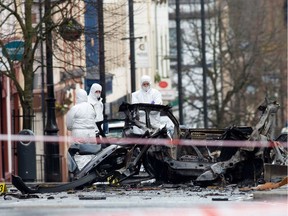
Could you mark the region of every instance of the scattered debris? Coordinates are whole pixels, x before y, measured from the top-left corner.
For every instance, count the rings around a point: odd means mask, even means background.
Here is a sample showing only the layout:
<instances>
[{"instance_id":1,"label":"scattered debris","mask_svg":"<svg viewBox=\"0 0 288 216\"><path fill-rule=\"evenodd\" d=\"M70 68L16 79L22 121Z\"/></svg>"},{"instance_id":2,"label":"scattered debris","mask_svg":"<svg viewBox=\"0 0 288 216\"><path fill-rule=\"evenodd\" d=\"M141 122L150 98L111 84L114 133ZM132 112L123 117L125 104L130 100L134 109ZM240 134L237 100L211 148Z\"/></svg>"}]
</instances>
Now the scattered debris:
<instances>
[{"instance_id":1,"label":"scattered debris","mask_svg":"<svg viewBox=\"0 0 288 216\"><path fill-rule=\"evenodd\" d=\"M78 196L79 200L106 200L106 197L100 196L102 197L98 196L93 196L89 195L91 196L85 195L80 195Z\"/></svg>"},{"instance_id":2,"label":"scattered debris","mask_svg":"<svg viewBox=\"0 0 288 216\"><path fill-rule=\"evenodd\" d=\"M33 194L27 194L11 193L8 193L4 194L4 200L8 200L12 198L8 198L11 197L19 199L26 199L37 198L41 198L37 195Z\"/></svg>"},{"instance_id":3,"label":"scattered debris","mask_svg":"<svg viewBox=\"0 0 288 216\"><path fill-rule=\"evenodd\" d=\"M228 198L212 198L212 201L228 201Z\"/></svg>"},{"instance_id":4,"label":"scattered debris","mask_svg":"<svg viewBox=\"0 0 288 216\"><path fill-rule=\"evenodd\" d=\"M258 190L262 191L263 190L272 190L280 187L284 185L288 184L288 177L286 177L280 182L276 183L272 182L268 182L264 184L258 185L257 187L241 188L240 187L239 191L243 191Z\"/></svg>"}]
</instances>

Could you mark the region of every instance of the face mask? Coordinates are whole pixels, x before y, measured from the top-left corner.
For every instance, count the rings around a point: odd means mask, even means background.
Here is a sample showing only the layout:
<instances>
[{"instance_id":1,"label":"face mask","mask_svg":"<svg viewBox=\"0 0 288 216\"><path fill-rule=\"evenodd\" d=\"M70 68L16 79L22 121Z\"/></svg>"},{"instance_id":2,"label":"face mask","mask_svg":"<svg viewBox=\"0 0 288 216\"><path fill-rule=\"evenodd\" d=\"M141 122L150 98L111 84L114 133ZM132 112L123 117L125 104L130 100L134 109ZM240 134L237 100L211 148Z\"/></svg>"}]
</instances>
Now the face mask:
<instances>
[{"instance_id":1,"label":"face mask","mask_svg":"<svg viewBox=\"0 0 288 216\"><path fill-rule=\"evenodd\" d=\"M146 92L150 89L150 88L149 84L148 86L142 86L142 90Z\"/></svg>"},{"instance_id":2,"label":"face mask","mask_svg":"<svg viewBox=\"0 0 288 216\"><path fill-rule=\"evenodd\" d=\"M95 93L97 98L99 99L101 97L101 93Z\"/></svg>"}]
</instances>

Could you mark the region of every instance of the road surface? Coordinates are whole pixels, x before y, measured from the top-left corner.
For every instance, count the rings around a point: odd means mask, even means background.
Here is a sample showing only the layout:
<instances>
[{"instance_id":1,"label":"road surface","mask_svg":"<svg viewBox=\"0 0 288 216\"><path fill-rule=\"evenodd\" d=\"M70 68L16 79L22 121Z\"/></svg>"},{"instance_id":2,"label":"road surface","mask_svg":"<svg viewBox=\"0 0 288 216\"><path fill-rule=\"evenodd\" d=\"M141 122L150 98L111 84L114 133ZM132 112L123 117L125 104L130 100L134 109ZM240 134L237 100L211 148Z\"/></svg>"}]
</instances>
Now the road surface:
<instances>
[{"instance_id":1,"label":"road surface","mask_svg":"<svg viewBox=\"0 0 288 216\"><path fill-rule=\"evenodd\" d=\"M262 215L269 216L288 216L287 197L287 186L284 186L274 191L274 195L270 195L263 192L262 199L255 199L255 192L251 191L246 192L242 192L236 187L232 185L225 188L226 189L213 187L202 188L191 185L171 185L167 184L158 186L124 187L113 187L101 184L82 190L70 191L58 193L36 194L32 196L26 196L19 197L20 193L10 188L6 196L2 195L0 198L0 215L7 216L66 216L90 216L94 215L117 216L179 216L229 216L258 216Z\"/></svg>"}]
</instances>

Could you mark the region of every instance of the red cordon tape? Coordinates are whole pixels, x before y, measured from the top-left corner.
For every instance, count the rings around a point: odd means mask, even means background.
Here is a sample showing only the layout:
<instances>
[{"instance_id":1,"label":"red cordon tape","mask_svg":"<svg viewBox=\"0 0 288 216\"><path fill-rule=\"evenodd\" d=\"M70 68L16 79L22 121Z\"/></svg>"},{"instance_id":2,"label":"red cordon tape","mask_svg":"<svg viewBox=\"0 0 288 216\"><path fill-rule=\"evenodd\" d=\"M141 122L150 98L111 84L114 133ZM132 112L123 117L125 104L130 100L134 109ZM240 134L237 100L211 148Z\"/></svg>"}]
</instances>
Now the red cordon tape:
<instances>
[{"instance_id":1,"label":"red cordon tape","mask_svg":"<svg viewBox=\"0 0 288 216\"><path fill-rule=\"evenodd\" d=\"M106 144L129 145L133 144L150 145L164 145L179 146L177 145L186 146L207 146L230 147L247 147L251 148L256 147L272 147L278 145L285 147L288 147L288 142L268 141L252 141L244 140L246 141L238 140L201 140L179 139L175 139L169 140L171 139L143 138L88 138L83 141L83 138L76 138L69 136L47 136L37 135L33 136L25 135L12 135L0 134L0 141L19 141L27 143L29 141L49 143L53 143L57 142L61 143L89 143Z\"/></svg>"}]
</instances>

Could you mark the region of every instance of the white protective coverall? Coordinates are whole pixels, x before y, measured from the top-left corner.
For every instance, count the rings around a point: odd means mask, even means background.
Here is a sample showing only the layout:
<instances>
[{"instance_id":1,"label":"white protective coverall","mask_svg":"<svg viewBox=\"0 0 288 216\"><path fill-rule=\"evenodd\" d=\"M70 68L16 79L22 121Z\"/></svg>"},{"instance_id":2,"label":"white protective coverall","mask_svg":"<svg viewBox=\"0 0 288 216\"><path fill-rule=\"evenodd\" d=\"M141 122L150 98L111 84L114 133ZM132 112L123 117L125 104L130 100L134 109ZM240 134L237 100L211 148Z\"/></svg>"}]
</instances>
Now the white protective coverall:
<instances>
[{"instance_id":1,"label":"white protective coverall","mask_svg":"<svg viewBox=\"0 0 288 216\"><path fill-rule=\"evenodd\" d=\"M95 119L96 115L94 109L88 101L88 97L86 91L82 89L78 89L76 92L76 104L69 110L67 114L66 125L68 130L72 132L72 137L76 139L71 145L68 152L71 152L76 149L79 154L75 154L74 158L79 170L81 170L94 156L94 154L101 150L101 146L96 143L96 134L97 128L95 124ZM68 154L69 171L73 173L76 169L75 164L74 164L70 154Z\"/></svg>"},{"instance_id":2,"label":"white protective coverall","mask_svg":"<svg viewBox=\"0 0 288 216\"><path fill-rule=\"evenodd\" d=\"M76 92L76 103L69 111L68 110L66 123L67 129L71 131L74 138L95 138L95 132L97 129L94 119L95 119L96 115L90 103L88 103L88 99L86 91L82 89L78 89ZM87 139L87 141L84 139L83 141L79 140L80 144L88 141L88 143L94 143L97 141L93 142L92 139Z\"/></svg>"},{"instance_id":3,"label":"white protective coverall","mask_svg":"<svg viewBox=\"0 0 288 216\"><path fill-rule=\"evenodd\" d=\"M95 111L96 115L95 122L101 136L105 137L105 135L103 131L102 126L104 118L103 113L103 108L104 108L101 96L102 88L103 87L99 84L95 83L91 86L88 97L88 101L93 107Z\"/></svg>"},{"instance_id":4,"label":"white protective coverall","mask_svg":"<svg viewBox=\"0 0 288 216\"><path fill-rule=\"evenodd\" d=\"M140 81L141 85L141 89L137 91L132 93L132 104L143 103L154 104L158 104L162 105L163 104L162 100L162 96L161 94L157 89L151 88L151 79L148 75L143 75ZM155 111L150 113L150 119L151 125L158 127L160 127L161 124L160 119L160 112ZM139 113L140 121L145 123L145 113L141 112ZM149 83L149 85L147 86L143 86L143 83Z\"/></svg>"},{"instance_id":5,"label":"white protective coverall","mask_svg":"<svg viewBox=\"0 0 288 216\"><path fill-rule=\"evenodd\" d=\"M102 86L96 83L95 83L91 86L90 91L88 97L88 102L93 105L94 109L96 113L96 122L103 121L104 117L103 116L103 105L101 95L101 93L94 93L97 91L102 91Z\"/></svg>"}]
</instances>

